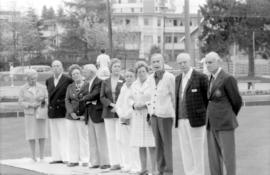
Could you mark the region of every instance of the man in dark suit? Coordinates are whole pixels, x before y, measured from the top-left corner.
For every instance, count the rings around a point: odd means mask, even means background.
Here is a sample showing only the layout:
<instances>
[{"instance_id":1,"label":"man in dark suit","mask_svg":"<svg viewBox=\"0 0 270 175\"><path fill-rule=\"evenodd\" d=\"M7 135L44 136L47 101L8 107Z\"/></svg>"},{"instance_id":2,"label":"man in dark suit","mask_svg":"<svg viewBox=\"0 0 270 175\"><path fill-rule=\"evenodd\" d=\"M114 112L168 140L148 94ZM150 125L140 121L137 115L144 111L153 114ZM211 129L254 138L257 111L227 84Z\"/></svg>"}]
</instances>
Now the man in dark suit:
<instances>
[{"instance_id":1,"label":"man in dark suit","mask_svg":"<svg viewBox=\"0 0 270 175\"><path fill-rule=\"evenodd\" d=\"M206 111L208 102L207 95L208 83L208 79L206 75L195 70L191 66L191 59L189 54L185 53L180 53L177 57L177 62L180 66L181 74L176 77L175 90L176 98L176 115L175 126L177 129L180 141L181 154L182 156L184 171L186 175L194 174L199 175L204 175L204 147L203 149L205 137Z\"/></svg>"},{"instance_id":2,"label":"man in dark suit","mask_svg":"<svg viewBox=\"0 0 270 175\"><path fill-rule=\"evenodd\" d=\"M92 64L88 64L83 67L83 74L85 78L85 83L81 90L80 94L83 96L82 100L86 105L86 116L85 121L88 126L89 141L90 161L91 165L90 168L98 168L105 169L110 167L109 164L108 150L104 121L102 117L102 111L103 107L100 101L100 95L101 85L102 81L96 76L97 68Z\"/></svg>"},{"instance_id":3,"label":"man in dark suit","mask_svg":"<svg viewBox=\"0 0 270 175\"><path fill-rule=\"evenodd\" d=\"M227 175L236 175L235 145L235 141L234 130L237 128L238 124L236 117L240 110L242 103L242 99L239 92L236 79L232 76L224 72L219 66L219 62L220 58L218 54L214 52L211 52L206 55L205 60L206 65L208 70L211 74L210 78L208 96L209 101L207 109L207 128L208 148L209 162L211 175L223 175L223 164L225 164Z\"/></svg>"},{"instance_id":4,"label":"man in dark suit","mask_svg":"<svg viewBox=\"0 0 270 175\"><path fill-rule=\"evenodd\" d=\"M53 76L47 79L46 81L46 85L48 93L48 98L49 102L48 107L48 113L49 121L51 136L51 149L52 159L53 161L49 163L62 163L67 160L67 149L66 151L67 143L67 136L66 123L65 114L66 116L65 99L66 91L69 84L70 84L74 81L71 78L63 74L63 66L61 62L55 59L52 63Z\"/></svg>"}]
</instances>

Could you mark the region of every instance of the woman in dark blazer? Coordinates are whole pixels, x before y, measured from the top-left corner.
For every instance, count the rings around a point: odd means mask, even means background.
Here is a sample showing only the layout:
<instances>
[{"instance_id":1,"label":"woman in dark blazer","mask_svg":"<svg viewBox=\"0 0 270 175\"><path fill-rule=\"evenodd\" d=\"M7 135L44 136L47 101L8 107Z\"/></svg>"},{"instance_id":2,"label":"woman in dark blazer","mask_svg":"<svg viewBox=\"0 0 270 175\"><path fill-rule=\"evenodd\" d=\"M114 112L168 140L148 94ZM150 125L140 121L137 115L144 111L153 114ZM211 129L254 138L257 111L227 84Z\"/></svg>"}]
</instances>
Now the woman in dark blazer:
<instances>
[{"instance_id":1,"label":"woman in dark blazer","mask_svg":"<svg viewBox=\"0 0 270 175\"><path fill-rule=\"evenodd\" d=\"M79 165L79 161L82 161L84 165L88 162L89 156L88 143L87 126L85 125L84 118L84 110L79 107L79 101L81 97L79 96L81 88L84 83L82 79L81 70L80 66L79 66L75 64L69 67L69 73L72 78L74 82L68 86L66 94L65 103L67 112L66 116L67 120L67 124L68 146L67 144L68 150L68 162L67 166L71 167Z\"/></svg>"},{"instance_id":2,"label":"woman in dark blazer","mask_svg":"<svg viewBox=\"0 0 270 175\"><path fill-rule=\"evenodd\" d=\"M111 170L117 170L121 168L120 165L120 155L119 144L117 140L117 136L119 121L118 116L115 110L115 104L118 98L121 88L124 83L124 78L120 75L121 67L121 62L119 59L115 58L111 60L110 71L111 69L111 74L110 78L107 79L102 82L100 97L100 99L103 105L103 109L102 116L104 118L106 134L107 134L107 139L109 155L110 162L111 166Z\"/></svg>"}]
</instances>

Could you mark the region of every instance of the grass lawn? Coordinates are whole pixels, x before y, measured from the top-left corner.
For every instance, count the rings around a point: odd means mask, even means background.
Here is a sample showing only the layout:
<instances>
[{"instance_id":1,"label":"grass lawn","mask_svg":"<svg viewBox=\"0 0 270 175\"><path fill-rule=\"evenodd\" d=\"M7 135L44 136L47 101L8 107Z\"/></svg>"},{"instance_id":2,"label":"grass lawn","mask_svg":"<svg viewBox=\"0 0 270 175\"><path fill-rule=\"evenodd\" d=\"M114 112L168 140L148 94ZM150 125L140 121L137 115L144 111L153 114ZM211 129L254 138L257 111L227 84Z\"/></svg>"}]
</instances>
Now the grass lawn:
<instances>
[{"instance_id":1,"label":"grass lawn","mask_svg":"<svg viewBox=\"0 0 270 175\"><path fill-rule=\"evenodd\" d=\"M239 121L239 127L236 131L236 142L237 164L237 175L253 175L257 174L264 175L270 175L270 120L269 113L270 115L270 110L269 106L255 106L253 107L247 107L243 108L238 117ZM26 157L30 155L29 147L27 143L24 139L24 122L23 118L0 118L0 159L10 159L15 158ZM173 144L174 172L175 175L183 174L183 170L182 161L180 155L179 140L174 130L173 135ZM207 151L205 154L206 166L205 164L206 171L206 175L210 174L209 173L208 163L207 156ZM46 143L46 155L49 156L49 140ZM6 173L9 170L5 169ZM2 174L1 169L0 170L0 174Z\"/></svg>"}]
</instances>

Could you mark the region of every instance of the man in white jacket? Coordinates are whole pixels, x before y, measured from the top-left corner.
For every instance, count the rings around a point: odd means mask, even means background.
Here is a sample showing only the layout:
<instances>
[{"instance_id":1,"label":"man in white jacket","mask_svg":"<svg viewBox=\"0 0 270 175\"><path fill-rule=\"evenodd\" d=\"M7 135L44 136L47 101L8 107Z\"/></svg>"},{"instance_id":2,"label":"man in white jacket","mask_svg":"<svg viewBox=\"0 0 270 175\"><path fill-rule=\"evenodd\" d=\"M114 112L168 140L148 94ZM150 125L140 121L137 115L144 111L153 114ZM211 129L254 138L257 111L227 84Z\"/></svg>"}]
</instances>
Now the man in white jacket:
<instances>
[{"instance_id":1,"label":"man in white jacket","mask_svg":"<svg viewBox=\"0 0 270 175\"><path fill-rule=\"evenodd\" d=\"M154 136L155 136L156 150L156 155L158 171L158 175L173 175L172 146L172 129L173 119L175 114L174 110L175 92L175 79L174 75L164 70L164 57L160 54L153 54L151 58L151 63L154 73L149 77L149 81L151 81L151 100L148 104L148 109L151 116L151 124Z\"/></svg>"}]
</instances>

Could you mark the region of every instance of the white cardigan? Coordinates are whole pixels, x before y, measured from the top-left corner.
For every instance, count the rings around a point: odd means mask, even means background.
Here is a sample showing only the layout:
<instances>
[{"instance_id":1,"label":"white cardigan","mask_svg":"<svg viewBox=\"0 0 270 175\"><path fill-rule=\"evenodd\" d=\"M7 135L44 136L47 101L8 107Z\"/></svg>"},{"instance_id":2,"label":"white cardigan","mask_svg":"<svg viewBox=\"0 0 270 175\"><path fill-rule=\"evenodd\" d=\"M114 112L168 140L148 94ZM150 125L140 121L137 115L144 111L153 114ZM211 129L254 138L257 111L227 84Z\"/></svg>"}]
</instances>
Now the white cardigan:
<instances>
[{"instance_id":1,"label":"white cardigan","mask_svg":"<svg viewBox=\"0 0 270 175\"><path fill-rule=\"evenodd\" d=\"M159 117L164 118L174 118L175 116L175 112L174 108L175 102L175 79L174 75L166 71L165 72L162 79L159 82L157 86L154 78L154 74L150 75L147 81L149 81L150 88L151 97L151 101L147 102L148 110L148 111L151 115L154 114Z\"/></svg>"},{"instance_id":2,"label":"white cardigan","mask_svg":"<svg viewBox=\"0 0 270 175\"><path fill-rule=\"evenodd\" d=\"M115 106L117 114L118 114L119 118L131 118L132 116L133 111L132 107L131 98L130 98L132 91L131 87L128 88L125 83L122 87Z\"/></svg>"}]
</instances>

